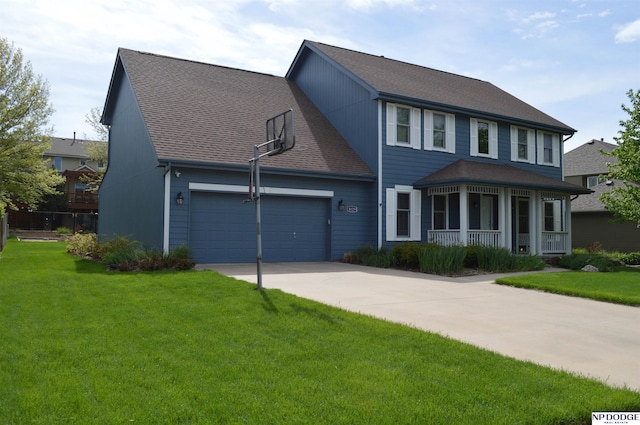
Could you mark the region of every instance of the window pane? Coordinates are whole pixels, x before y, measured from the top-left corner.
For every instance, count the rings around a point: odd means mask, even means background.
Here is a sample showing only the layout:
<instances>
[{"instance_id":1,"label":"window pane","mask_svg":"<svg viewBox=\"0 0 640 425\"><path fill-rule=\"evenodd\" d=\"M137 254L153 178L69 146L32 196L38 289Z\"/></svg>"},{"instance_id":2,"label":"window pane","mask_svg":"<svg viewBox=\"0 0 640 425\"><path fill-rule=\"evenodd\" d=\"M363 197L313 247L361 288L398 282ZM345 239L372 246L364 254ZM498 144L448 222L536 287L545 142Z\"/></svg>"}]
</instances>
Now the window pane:
<instances>
[{"instance_id":1,"label":"window pane","mask_svg":"<svg viewBox=\"0 0 640 425\"><path fill-rule=\"evenodd\" d=\"M518 159L528 160L528 149L527 130L523 129L518 129Z\"/></svg>"},{"instance_id":2,"label":"window pane","mask_svg":"<svg viewBox=\"0 0 640 425\"><path fill-rule=\"evenodd\" d=\"M397 236L405 237L409 237L409 213L404 211L398 211L397 216Z\"/></svg>"},{"instance_id":3,"label":"window pane","mask_svg":"<svg viewBox=\"0 0 640 425\"><path fill-rule=\"evenodd\" d=\"M554 209L553 202L545 202L544 207L544 216L545 214L544 221L545 231L554 231Z\"/></svg>"},{"instance_id":4,"label":"window pane","mask_svg":"<svg viewBox=\"0 0 640 425\"><path fill-rule=\"evenodd\" d=\"M397 128L396 141L402 143L410 143L410 110L407 108L397 107Z\"/></svg>"},{"instance_id":5,"label":"window pane","mask_svg":"<svg viewBox=\"0 0 640 425\"><path fill-rule=\"evenodd\" d=\"M435 114L434 112L433 117L433 126L434 130L445 131L445 121L446 123L445 115L439 114Z\"/></svg>"},{"instance_id":6,"label":"window pane","mask_svg":"<svg viewBox=\"0 0 640 425\"><path fill-rule=\"evenodd\" d=\"M552 135L548 134L544 134L544 162L548 163L552 163L553 161L553 150Z\"/></svg>"},{"instance_id":7,"label":"window pane","mask_svg":"<svg viewBox=\"0 0 640 425\"><path fill-rule=\"evenodd\" d=\"M434 147L443 148L445 148L445 133L440 131L434 130L433 139L433 143Z\"/></svg>"},{"instance_id":8,"label":"window pane","mask_svg":"<svg viewBox=\"0 0 640 425\"><path fill-rule=\"evenodd\" d=\"M489 155L489 124L485 122L477 122L478 130L478 153L485 154Z\"/></svg>"},{"instance_id":9,"label":"window pane","mask_svg":"<svg viewBox=\"0 0 640 425\"><path fill-rule=\"evenodd\" d=\"M397 196L396 226L396 232L397 236L403 237L407 237L410 235L409 230L410 204L410 193L398 193Z\"/></svg>"},{"instance_id":10,"label":"window pane","mask_svg":"<svg viewBox=\"0 0 640 425\"><path fill-rule=\"evenodd\" d=\"M409 128L405 126L398 125L397 128L397 142L409 143Z\"/></svg>"},{"instance_id":11,"label":"window pane","mask_svg":"<svg viewBox=\"0 0 640 425\"><path fill-rule=\"evenodd\" d=\"M400 125L409 125L410 121L410 110L407 108L398 107L397 110L397 123Z\"/></svg>"}]
</instances>

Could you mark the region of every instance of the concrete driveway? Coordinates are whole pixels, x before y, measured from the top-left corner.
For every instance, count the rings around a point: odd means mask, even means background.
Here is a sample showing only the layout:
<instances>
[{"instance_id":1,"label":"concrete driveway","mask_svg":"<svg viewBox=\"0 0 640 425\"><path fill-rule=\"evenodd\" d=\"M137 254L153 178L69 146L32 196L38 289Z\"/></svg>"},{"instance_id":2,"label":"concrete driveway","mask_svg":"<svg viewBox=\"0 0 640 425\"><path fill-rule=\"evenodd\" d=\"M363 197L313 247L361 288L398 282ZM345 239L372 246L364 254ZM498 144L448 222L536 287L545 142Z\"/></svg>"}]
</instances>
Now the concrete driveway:
<instances>
[{"instance_id":1,"label":"concrete driveway","mask_svg":"<svg viewBox=\"0 0 640 425\"><path fill-rule=\"evenodd\" d=\"M269 263L263 265L263 288L268 289L279 289L285 292L351 311L369 315L437 333L512 357L598 379L610 385L640 390L640 308L631 307L496 285L491 282L504 275L483 275L470 277L450 278L403 271L380 269L340 263ZM213 269L225 275L250 282L257 283L255 264L215 264L211 265L198 265L196 269Z\"/></svg>"}]
</instances>

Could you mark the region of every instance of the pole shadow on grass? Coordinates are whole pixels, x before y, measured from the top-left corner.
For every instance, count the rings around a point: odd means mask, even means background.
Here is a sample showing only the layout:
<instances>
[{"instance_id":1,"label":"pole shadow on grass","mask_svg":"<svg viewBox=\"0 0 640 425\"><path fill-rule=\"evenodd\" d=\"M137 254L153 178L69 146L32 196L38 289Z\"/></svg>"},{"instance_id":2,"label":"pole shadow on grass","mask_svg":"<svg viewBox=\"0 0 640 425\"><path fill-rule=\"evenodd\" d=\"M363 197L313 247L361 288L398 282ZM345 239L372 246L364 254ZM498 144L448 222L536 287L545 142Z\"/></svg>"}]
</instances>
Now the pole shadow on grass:
<instances>
[{"instance_id":1,"label":"pole shadow on grass","mask_svg":"<svg viewBox=\"0 0 640 425\"><path fill-rule=\"evenodd\" d=\"M259 292L262 297L264 301L263 307L265 311L272 313L278 314L279 312L278 308L275 305L271 300L268 295L265 291L259 291Z\"/></svg>"}]
</instances>

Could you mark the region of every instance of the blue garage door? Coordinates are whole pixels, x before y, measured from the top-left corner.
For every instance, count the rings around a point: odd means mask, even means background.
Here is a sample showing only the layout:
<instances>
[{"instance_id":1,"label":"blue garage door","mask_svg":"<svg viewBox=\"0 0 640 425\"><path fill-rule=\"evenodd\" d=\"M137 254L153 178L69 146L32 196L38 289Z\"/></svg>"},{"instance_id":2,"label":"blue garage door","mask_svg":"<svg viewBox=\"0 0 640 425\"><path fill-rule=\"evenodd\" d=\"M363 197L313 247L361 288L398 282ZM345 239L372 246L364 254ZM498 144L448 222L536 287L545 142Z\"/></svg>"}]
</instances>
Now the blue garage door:
<instances>
[{"instance_id":1,"label":"blue garage door","mask_svg":"<svg viewBox=\"0 0 640 425\"><path fill-rule=\"evenodd\" d=\"M256 258L256 226L255 203L242 203L247 197L243 194L233 194L198 192L191 192L190 203L190 245L196 262L203 263L253 262ZM263 195L261 202L263 262L324 261L328 260L328 224L329 200L321 198L309 198Z\"/></svg>"}]
</instances>

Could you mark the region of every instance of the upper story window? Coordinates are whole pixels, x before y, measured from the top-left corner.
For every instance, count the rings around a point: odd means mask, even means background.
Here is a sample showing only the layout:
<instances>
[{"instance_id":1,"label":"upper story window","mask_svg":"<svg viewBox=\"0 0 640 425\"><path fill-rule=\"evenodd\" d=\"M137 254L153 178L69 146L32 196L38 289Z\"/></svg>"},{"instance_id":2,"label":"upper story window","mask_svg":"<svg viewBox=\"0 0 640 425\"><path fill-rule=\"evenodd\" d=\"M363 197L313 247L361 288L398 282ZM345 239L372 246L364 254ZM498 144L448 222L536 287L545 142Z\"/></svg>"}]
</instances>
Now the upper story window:
<instances>
[{"instance_id":1,"label":"upper story window","mask_svg":"<svg viewBox=\"0 0 640 425\"><path fill-rule=\"evenodd\" d=\"M404 146L419 149L421 148L420 134L421 130L420 109L414 108L408 106L388 103L387 106L387 127L386 144L392 146Z\"/></svg>"},{"instance_id":2,"label":"upper story window","mask_svg":"<svg viewBox=\"0 0 640 425\"><path fill-rule=\"evenodd\" d=\"M386 189L386 241L397 241L420 240L421 228L421 190L415 190L412 186L395 185L395 187Z\"/></svg>"},{"instance_id":3,"label":"upper story window","mask_svg":"<svg viewBox=\"0 0 640 425\"><path fill-rule=\"evenodd\" d=\"M538 164L559 167L560 165L560 140L558 134L538 131L537 135L538 157Z\"/></svg>"},{"instance_id":4,"label":"upper story window","mask_svg":"<svg viewBox=\"0 0 640 425\"><path fill-rule=\"evenodd\" d=\"M603 175L599 175L595 176L588 176L586 182L587 180L587 187L590 188L595 186L607 180L607 177Z\"/></svg>"},{"instance_id":5,"label":"upper story window","mask_svg":"<svg viewBox=\"0 0 640 425\"><path fill-rule=\"evenodd\" d=\"M525 162L535 164L535 134L534 130L526 128L511 126L511 160L514 161Z\"/></svg>"},{"instance_id":6,"label":"upper story window","mask_svg":"<svg viewBox=\"0 0 640 425\"><path fill-rule=\"evenodd\" d=\"M54 157L53 159L53 163L55 167L58 171L62 171L62 158L60 157Z\"/></svg>"},{"instance_id":7,"label":"upper story window","mask_svg":"<svg viewBox=\"0 0 640 425\"><path fill-rule=\"evenodd\" d=\"M425 142L425 150L435 150L452 153L455 153L455 115L432 111L424 110Z\"/></svg>"},{"instance_id":8,"label":"upper story window","mask_svg":"<svg viewBox=\"0 0 640 425\"><path fill-rule=\"evenodd\" d=\"M471 143L470 150L470 155L473 156L486 157L494 159L498 159L498 145L497 141L498 137L498 128L497 123L489 121L476 119L472 118L470 122L470 139Z\"/></svg>"}]
</instances>

